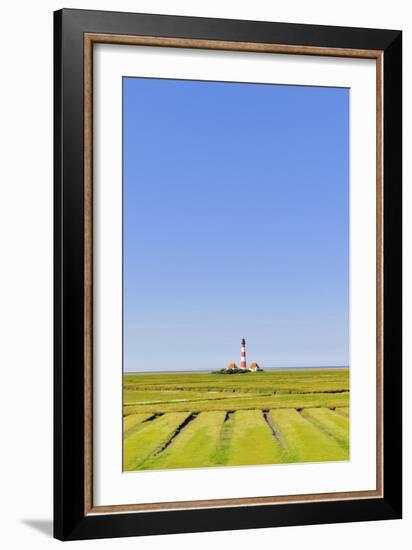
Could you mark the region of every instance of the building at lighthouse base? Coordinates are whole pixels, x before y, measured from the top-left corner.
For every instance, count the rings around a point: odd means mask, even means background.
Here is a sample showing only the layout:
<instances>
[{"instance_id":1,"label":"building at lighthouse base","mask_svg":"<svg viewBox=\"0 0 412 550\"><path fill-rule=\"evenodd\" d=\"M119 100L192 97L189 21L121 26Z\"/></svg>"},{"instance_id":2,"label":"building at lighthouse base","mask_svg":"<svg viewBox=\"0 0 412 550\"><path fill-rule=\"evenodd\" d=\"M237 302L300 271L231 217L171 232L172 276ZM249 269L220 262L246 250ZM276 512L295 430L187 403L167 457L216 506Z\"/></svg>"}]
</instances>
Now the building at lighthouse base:
<instances>
[{"instance_id":1,"label":"building at lighthouse base","mask_svg":"<svg viewBox=\"0 0 412 550\"><path fill-rule=\"evenodd\" d=\"M263 369L256 363L254 362L250 364L249 369L252 372L256 372L263 371Z\"/></svg>"},{"instance_id":2,"label":"building at lighthouse base","mask_svg":"<svg viewBox=\"0 0 412 550\"><path fill-rule=\"evenodd\" d=\"M219 371L215 371L216 374L246 374L254 372L263 372L263 369L259 367L260 366L256 363L251 363L249 367L245 368L240 368L234 363L229 363L226 368L220 369Z\"/></svg>"}]
</instances>

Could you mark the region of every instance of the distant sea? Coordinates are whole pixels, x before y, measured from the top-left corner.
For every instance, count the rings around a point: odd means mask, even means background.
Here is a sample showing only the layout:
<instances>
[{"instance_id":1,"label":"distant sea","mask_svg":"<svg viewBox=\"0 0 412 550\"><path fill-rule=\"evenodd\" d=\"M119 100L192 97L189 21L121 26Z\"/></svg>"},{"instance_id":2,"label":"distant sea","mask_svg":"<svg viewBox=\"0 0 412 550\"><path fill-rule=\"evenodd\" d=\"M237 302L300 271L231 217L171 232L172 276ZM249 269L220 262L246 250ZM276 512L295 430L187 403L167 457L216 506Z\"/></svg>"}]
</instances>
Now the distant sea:
<instances>
[{"instance_id":1,"label":"distant sea","mask_svg":"<svg viewBox=\"0 0 412 550\"><path fill-rule=\"evenodd\" d=\"M264 371L271 371L294 370L321 370L340 369L349 368L349 365L342 365L338 366L334 365L335 366L299 366L277 367L262 367ZM158 374L197 373L208 373L214 371L211 369L187 369L183 370L169 370L131 371L125 371L124 374Z\"/></svg>"}]
</instances>

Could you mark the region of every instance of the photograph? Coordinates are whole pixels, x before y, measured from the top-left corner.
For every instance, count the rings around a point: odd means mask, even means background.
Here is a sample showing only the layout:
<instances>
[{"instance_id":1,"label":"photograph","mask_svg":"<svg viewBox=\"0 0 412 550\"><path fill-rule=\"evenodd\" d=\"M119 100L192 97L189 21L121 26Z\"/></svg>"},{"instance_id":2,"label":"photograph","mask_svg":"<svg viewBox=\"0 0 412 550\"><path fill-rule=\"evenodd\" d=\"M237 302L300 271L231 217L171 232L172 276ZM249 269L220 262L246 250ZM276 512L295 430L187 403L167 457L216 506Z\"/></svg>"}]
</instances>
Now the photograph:
<instances>
[{"instance_id":1,"label":"photograph","mask_svg":"<svg viewBox=\"0 0 412 550\"><path fill-rule=\"evenodd\" d=\"M338 87L133 77L122 76L123 157L123 419L123 472L350 461L349 199L350 195L350 88Z\"/></svg>"}]
</instances>

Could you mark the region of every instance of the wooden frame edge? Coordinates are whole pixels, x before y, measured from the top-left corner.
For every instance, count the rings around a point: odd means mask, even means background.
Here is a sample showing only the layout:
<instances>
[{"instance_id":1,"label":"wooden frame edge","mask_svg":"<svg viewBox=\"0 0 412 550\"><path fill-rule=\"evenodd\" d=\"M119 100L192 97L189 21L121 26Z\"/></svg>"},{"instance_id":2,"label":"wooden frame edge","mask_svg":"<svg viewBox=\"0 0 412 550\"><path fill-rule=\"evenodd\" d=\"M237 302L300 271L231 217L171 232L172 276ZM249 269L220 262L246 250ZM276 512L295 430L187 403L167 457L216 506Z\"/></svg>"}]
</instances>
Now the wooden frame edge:
<instances>
[{"instance_id":1,"label":"wooden frame edge","mask_svg":"<svg viewBox=\"0 0 412 550\"><path fill-rule=\"evenodd\" d=\"M383 130L384 114L384 95L383 91L384 75L384 55L382 51L376 60L376 364L376 454L377 466L376 479L378 495L383 499L384 491L384 454L383 450L384 438L384 394L383 390L384 386L384 169L383 165L384 155L384 134Z\"/></svg>"},{"instance_id":2,"label":"wooden frame edge","mask_svg":"<svg viewBox=\"0 0 412 550\"><path fill-rule=\"evenodd\" d=\"M199 49L235 51L262 53L284 53L298 55L306 55L340 57L351 57L375 59L379 58L381 54L381 50L374 50L347 48L338 48L290 45L265 43L200 39L176 38L135 35L105 34L103 33L85 33L84 38L85 44L99 43L133 45Z\"/></svg>"},{"instance_id":3,"label":"wooden frame edge","mask_svg":"<svg viewBox=\"0 0 412 550\"><path fill-rule=\"evenodd\" d=\"M103 514L200 509L319 502L329 502L343 500L359 500L384 498L383 473L383 330L383 262L384 258L383 239L383 90L384 53L382 50L319 47L196 39L154 37L150 36L84 33L84 264L85 268L84 277L84 408L85 414L84 437L84 510L85 516ZM234 51L339 57L376 59L376 244L377 248L376 269L376 312L377 330L376 349L377 353L376 370L376 410L377 414L376 443L377 455L376 490L267 497L254 497L119 505L93 506L93 445L92 441L93 415L93 318L93 116L93 43L117 44Z\"/></svg>"},{"instance_id":4,"label":"wooden frame edge","mask_svg":"<svg viewBox=\"0 0 412 550\"><path fill-rule=\"evenodd\" d=\"M87 515L130 513L182 510L188 510L235 507L241 508L247 506L257 506L322 502L330 502L346 500L367 500L371 499L382 498L377 489L376 491L364 491L341 493L325 493L302 495L292 495L272 497L247 497L241 498L185 501L165 502L136 504L95 506L90 508Z\"/></svg>"},{"instance_id":5,"label":"wooden frame edge","mask_svg":"<svg viewBox=\"0 0 412 550\"><path fill-rule=\"evenodd\" d=\"M92 42L85 40L84 45L84 416L85 420L84 425L84 512L86 516L93 507L93 375L93 47Z\"/></svg>"}]
</instances>

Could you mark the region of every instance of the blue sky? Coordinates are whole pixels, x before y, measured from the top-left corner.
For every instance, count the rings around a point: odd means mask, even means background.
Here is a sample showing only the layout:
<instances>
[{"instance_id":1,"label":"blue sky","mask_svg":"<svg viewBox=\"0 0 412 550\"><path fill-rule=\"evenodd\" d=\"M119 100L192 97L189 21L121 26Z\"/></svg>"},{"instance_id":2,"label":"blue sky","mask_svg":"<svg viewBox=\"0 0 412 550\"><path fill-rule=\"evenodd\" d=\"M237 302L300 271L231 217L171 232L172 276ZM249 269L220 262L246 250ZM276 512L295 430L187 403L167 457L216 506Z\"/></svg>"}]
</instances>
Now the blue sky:
<instances>
[{"instance_id":1,"label":"blue sky","mask_svg":"<svg viewBox=\"0 0 412 550\"><path fill-rule=\"evenodd\" d=\"M124 367L126 371L205 369L214 370L239 361L241 337L247 338L247 359L265 367L347 365L349 361L349 89L153 79L124 78Z\"/></svg>"}]
</instances>

